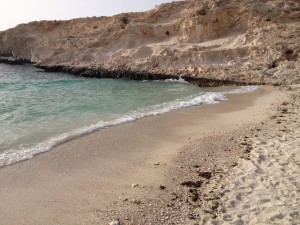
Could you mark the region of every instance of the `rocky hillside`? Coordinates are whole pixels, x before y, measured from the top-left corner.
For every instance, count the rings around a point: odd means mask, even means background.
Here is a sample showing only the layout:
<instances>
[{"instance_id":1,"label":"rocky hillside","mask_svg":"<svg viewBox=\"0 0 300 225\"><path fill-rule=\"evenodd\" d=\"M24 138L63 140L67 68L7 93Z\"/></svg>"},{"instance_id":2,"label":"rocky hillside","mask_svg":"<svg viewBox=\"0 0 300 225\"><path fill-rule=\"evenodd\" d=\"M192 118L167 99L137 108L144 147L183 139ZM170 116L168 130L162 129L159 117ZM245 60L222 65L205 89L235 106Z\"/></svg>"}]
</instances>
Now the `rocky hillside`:
<instances>
[{"instance_id":1,"label":"rocky hillside","mask_svg":"<svg viewBox=\"0 0 300 225\"><path fill-rule=\"evenodd\" d=\"M188 80L216 80L226 83L253 83L282 84L293 84L300 83L300 0L187 0L163 4L150 11L139 13L125 13L110 17L97 17L76 19L67 21L43 21L24 24L0 33L0 61L8 58L12 61L24 60L30 61L47 70L58 71L66 71L87 76L112 77L125 77L137 79L152 78L164 78L164 75L181 76Z\"/></svg>"}]
</instances>

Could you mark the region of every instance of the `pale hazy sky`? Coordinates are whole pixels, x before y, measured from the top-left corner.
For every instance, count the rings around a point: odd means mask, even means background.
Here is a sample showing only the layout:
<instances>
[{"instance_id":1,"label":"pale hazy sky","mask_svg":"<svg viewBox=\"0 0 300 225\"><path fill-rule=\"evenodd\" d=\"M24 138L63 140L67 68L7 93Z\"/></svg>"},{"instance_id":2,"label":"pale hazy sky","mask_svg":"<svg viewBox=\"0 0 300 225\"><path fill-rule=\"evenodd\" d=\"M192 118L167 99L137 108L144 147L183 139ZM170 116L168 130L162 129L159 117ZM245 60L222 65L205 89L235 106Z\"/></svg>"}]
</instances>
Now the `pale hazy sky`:
<instances>
[{"instance_id":1,"label":"pale hazy sky","mask_svg":"<svg viewBox=\"0 0 300 225\"><path fill-rule=\"evenodd\" d=\"M25 23L38 20L52 20L69 19L81 17L106 16L117 14L123 12L131 12L144 11L152 8L159 3L172 2L172 0L0 0L0 31L13 27L21 23Z\"/></svg>"}]
</instances>

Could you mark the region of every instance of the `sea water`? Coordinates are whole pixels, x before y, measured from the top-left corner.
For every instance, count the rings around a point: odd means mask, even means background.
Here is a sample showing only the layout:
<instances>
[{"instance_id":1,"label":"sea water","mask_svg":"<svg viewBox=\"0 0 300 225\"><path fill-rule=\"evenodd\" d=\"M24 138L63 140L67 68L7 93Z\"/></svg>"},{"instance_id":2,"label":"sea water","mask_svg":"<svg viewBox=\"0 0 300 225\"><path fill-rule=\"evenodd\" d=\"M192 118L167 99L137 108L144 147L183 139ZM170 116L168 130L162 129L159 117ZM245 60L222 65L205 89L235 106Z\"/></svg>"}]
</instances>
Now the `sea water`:
<instances>
[{"instance_id":1,"label":"sea water","mask_svg":"<svg viewBox=\"0 0 300 225\"><path fill-rule=\"evenodd\" d=\"M180 108L204 104L214 104L226 99L224 94L229 93L251 91L254 87L239 87L227 92L216 92L194 86L182 80L152 81L133 81L118 79L99 79L78 77L61 73L47 73L30 65L21 66L0 64L0 167L15 163L32 157L37 154L50 150L57 145L69 140L91 132L111 126L134 121L143 117L161 114Z\"/></svg>"}]
</instances>

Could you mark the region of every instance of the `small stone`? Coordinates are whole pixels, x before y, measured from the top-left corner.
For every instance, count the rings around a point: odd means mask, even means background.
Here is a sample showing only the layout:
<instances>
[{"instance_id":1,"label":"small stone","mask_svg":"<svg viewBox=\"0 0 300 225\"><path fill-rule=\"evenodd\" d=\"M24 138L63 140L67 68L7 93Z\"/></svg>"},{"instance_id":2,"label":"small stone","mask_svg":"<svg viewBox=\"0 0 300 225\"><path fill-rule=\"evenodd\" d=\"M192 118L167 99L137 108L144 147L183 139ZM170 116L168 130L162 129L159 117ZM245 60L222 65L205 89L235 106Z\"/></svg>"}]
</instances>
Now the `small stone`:
<instances>
[{"instance_id":1,"label":"small stone","mask_svg":"<svg viewBox=\"0 0 300 225\"><path fill-rule=\"evenodd\" d=\"M160 184L160 189L163 190L166 188L165 186L161 185Z\"/></svg>"},{"instance_id":2,"label":"small stone","mask_svg":"<svg viewBox=\"0 0 300 225\"><path fill-rule=\"evenodd\" d=\"M211 179L212 175L212 172L199 172L198 174L199 176L207 179Z\"/></svg>"},{"instance_id":3,"label":"small stone","mask_svg":"<svg viewBox=\"0 0 300 225\"><path fill-rule=\"evenodd\" d=\"M202 187L200 186L204 183L201 181L194 181L196 182L192 181L186 181L181 183L182 186L191 187L197 188Z\"/></svg>"},{"instance_id":4,"label":"small stone","mask_svg":"<svg viewBox=\"0 0 300 225\"><path fill-rule=\"evenodd\" d=\"M190 213L188 213L187 217L192 220L195 220L196 219L194 215Z\"/></svg>"},{"instance_id":5,"label":"small stone","mask_svg":"<svg viewBox=\"0 0 300 225\"><path fill-rule=\"evenodd\" d=\"M108 225L120 225L120 221L118 219L117 221L112 222Z\"/></svg>"},{"instance_id":6,"label":"small stone","mask_svg":"<svg viewBox=\"0 0 300 225\"><path fill-rule=\"evenodd\" d=\"M211 209L216 210L219 206L219 202L215 200L213 201L211 201L210 205Z\"/></svg>"},{"instance_id":7,"label":"small stone","mask_svg":"<svg viewBox=\"0 0 300 225\"><path fill-rule=\"evenodd\" d=\"M119 199L123 202L129 201L128 200L128 198L124 198L124 199L120 197Z\"/></svg>"},{"instance_id":8,"label":"small stone","mask_svg":"<svg viewBox=\"0 0 300 225\"><path fill-rule=\"evenodd\" d=\"M138 205L141 204L141 201L136 199L133 199L132 202L133 203Z\"/></svg>"},{"instance_id":9,"label":"small stone","mask_svg":"<svg viewBox=\"0 0 300 225\"><path fill-rule=\"evenodd\" d=\"M138 187L140 185L138 184L132 184L132 186L131 184L132 188Z\"/></svg>"},{"instance_id":10,"label":"small stone","mask_svg":"<svg viewBox=\"0 0 300 225\"><path fill-rule=\"evenodd\" d=\"M239 164L236 162L235 162L231 163L232 168L233 167L235 167Z\"/></svg>"}]
</instances>

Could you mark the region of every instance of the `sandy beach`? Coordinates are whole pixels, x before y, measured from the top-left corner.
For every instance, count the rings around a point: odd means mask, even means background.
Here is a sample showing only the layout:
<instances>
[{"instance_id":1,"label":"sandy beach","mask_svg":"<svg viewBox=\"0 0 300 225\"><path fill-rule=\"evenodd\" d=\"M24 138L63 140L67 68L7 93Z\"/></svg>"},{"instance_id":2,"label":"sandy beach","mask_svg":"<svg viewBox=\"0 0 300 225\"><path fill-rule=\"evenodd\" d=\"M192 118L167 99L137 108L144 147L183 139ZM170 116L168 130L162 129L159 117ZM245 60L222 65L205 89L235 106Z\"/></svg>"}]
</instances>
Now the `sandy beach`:
<instances>
[{"instance_id":1,"label":"sandy beach","mask_svg":"<svg viewBox=\"0 0 300 225\"><path fill-rule=\"evenodd\" d=\"M112 127L67 142L44 154L40 154L32 159L0 169L0 225L10 224L21 225L42 224L46 225L55 224L107 224L118 219L124 224L298 224L300 216L299 205L299 133L299 94L293 86L293 91L281 90L279 88L261 87L256 91L251 93L227 96L229 100L215 105L206 105L178 110L162 115L144 118L135 122Z\"/></svg>"},{"instance_id":2,"label":"sandy beach","mask_svg":"<svg viewBox=\"0 0 300 225\"><path fill-rule=\"evenodd\" d=\"M131 1L93 1L88 4L82 1L59 1L25 1L7 1L1 7L0 40L0 225L248 225L300 225L300 0L274 0L270 1L252 0L179 0ZM216 103L226 95L226 100Z\"/></svg>"}]
</instances>

